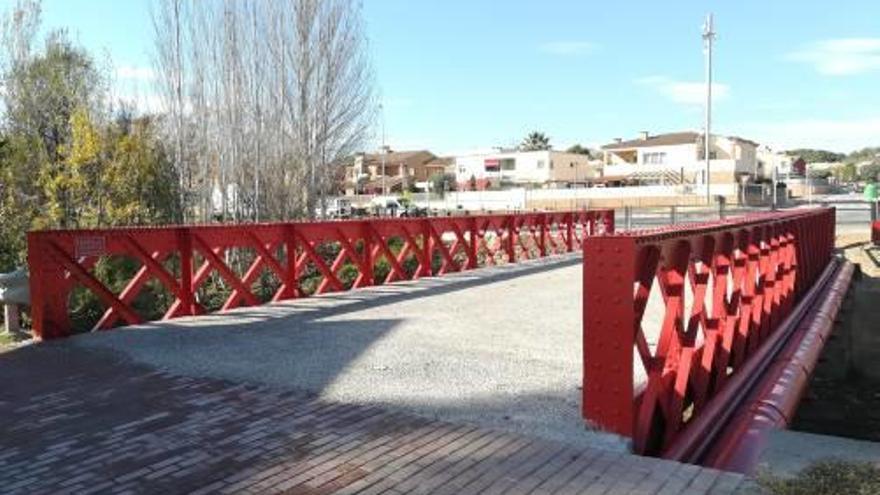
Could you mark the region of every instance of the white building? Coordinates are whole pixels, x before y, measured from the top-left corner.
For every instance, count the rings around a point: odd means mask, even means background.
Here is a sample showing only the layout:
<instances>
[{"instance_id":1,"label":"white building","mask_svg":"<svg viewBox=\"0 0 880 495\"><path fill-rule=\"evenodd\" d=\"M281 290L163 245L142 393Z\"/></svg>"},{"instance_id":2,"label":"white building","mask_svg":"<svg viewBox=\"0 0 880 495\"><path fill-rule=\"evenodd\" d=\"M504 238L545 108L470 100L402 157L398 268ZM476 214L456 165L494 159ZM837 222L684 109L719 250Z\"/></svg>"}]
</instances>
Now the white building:
<instances>
[{"instance_id":1,"label":"white building","mask_svg":"<svg viewBox=\"0 0 880 495\"><path fill-rule=\"evenodd\" d=\"M650 184L705 184L704 134L694 132L681 132L653 135L643 132L639 138L627 141L618 140L602 147L604 155L603 180L607 182ZM741 183L748 178L759 178L763 172L758 168L757 143L740 137L713 135L710 142L711 182L717 184Z\"/></svg>"},{"instance_id":2,"label":"white building","mask_svg":"<svg viewBox=\"0 0 880 495\"><path fill-rule=\"evenodd\" d=\"M758 148L757 152L758 168L763 171L763 176L767 178L772 178L774 168L777 172L777 178L787 178L792 175L793 169L794 158L782 152L773 151L769 146L763 145Z\"/></svg>"},{"instance_id":3,"label":"white building","mask_svg":"<svg viewBox=\"0 0 880 495\"><path fill-rule=\"evenodd\" d=\"M588 155L569 153L550 150L532 151L522 151L510 150L489 153L459 156L454 159L456 180L462 190L485 189L490 186L501 187L536 186L558 186L565 187L575 184L585 184L599 177L600 164L591 161Z\"/></svg>"}]
</instances>

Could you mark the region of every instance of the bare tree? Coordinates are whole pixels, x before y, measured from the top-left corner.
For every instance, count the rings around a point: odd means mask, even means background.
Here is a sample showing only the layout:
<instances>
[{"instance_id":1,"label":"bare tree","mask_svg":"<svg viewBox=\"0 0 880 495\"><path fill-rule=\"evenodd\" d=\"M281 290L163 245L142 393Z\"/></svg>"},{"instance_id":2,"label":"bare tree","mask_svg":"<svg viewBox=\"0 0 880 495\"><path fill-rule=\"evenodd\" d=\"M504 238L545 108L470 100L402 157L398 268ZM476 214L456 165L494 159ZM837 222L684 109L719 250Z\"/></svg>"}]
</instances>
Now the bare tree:
<instances>
[{"instance_id":1,"label":"bare tree","mask_svg":"<svg viewBox=\"0 0 880 495\"><path fill-rule=\"evenodd\" d=\"M174 140L174 161L178 175L182 206L188 204L188 193L192 185L192 176L184 157L184 97L183 92L184 70L183 24L185 21L183 0L160 0L159 8L153 11L153 23L156 40L161 42L156 43L155 63L161 78L160 83L161 93L171 124L171 134ZM187 208L183 207L183 221L187 221Z\"/></svg>"},{"instance_id":2,"label":"bare tree","mask_svg":"<svg viewBox=\"0 0 880 495\"><path fill-rule=\"evenodd\" d=\"M331 187L338 163L364 145L374 119L374 85L359 0L261 0L202 2L178 0L158 0L155 18L155 50L159 84L168 114L166 131L176 147L176 161L187 181L184 185L191 193L207 221L217 205L219 217L237 219L284 218L313 215L323 194Z\"/></svg>"},{"instance_id":3,"label":"bare tree","mask_svg":"<svg viewBox=\"0 0 880 495\"><path fill-rule=\"evenodd\" d=\"M8 73L17 64L27 59L31 53L33 42L40 24L41 14L41 2L37 0L18 0L10 14L2 19L2 39L4 48L2 58L4 73Z\"/></svg>"}]
</instances>

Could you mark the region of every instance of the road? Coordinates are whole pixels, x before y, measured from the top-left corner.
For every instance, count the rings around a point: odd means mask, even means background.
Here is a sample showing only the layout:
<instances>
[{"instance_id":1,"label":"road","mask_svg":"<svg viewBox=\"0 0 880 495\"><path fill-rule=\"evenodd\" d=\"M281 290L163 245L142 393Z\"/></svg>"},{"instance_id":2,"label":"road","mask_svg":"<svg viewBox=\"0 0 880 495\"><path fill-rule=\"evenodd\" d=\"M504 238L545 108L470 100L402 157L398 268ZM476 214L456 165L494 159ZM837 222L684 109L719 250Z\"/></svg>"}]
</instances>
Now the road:
<instances>
[{"instance_id":1,"label":"road","mask_svg":"<svg viewBox=\"0 0 880 495\"><path fill-rule=\"evenodd\" d=\"M675 224L701 222L715 220L723 217L717 207L680 207L634 208L630 210L630 218L628 222L626 209L620 208L615 210L615 224L619 229L631 228L638 229L651 228ZM813 202L793 205L787 208L807 208L815 206L832 206L836 208L837 225L848 231L863 226L867 227L871 220L870 204L857 196L851 195L828 195L815 197ZM770 210L766 207L736 207L725 208L724 217L731 217Z\"/></svg>"}]
</instances>

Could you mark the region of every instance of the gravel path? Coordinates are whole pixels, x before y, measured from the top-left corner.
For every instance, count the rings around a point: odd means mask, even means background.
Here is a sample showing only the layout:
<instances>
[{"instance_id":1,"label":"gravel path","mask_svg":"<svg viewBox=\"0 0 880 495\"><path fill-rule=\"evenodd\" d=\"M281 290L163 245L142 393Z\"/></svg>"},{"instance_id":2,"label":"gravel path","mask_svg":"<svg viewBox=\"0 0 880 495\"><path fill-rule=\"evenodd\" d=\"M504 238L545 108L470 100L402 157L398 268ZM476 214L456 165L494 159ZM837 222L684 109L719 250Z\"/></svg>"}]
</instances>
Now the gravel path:
<instances>
[{"instance_id":1,"label":"gravel path","mask_svg":"<svg viewBox=\"0 0 880 495\"><path fill-rule=\"evenodd\" d=\"M212 377L312 391L329 400L403 408L432 418L465 422L587 446L621 450L626 446L615 436L585 430L580 414L581 347L581 262L575 255L509 266L490 268L442 277L239 310L222 315L183 319L73 338L76 345L106 347L123 352L133 359L184 375Z\"/></svg>"}]
</instances>

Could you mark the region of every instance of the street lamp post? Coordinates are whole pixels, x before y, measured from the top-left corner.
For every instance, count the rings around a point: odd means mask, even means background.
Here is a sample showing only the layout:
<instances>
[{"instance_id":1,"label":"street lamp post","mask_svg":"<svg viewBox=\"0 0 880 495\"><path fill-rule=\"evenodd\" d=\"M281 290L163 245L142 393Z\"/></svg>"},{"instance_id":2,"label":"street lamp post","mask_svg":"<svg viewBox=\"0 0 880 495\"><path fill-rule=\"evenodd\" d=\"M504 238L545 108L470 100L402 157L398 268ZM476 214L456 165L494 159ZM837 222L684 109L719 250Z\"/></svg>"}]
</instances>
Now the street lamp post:
<instances>
[{"instance_id":1,"label":"street lamp post","mask_svg":"<svg viewBox=\"0 0 880 495\"><path fill-rule=\"evenodd\" d=\"M707 204L711 203L711 198L710 185L711 181L710 166L711 144L711 115L712 93L712 51L715 35L713 23L713 16L710 12L707 17L705 22L702 36L705 45L706 61L706 103L705 120L704 147L706 178L705 183Z\"/></svg>"},{"instance_id":2,"label":"street lamp post","mask_svg":"<svg viewBox=\"0 0 880 495\"><path fill-rule=\"evenodd\" d=\"M385 168L386 162L386 151L384 143L381 150L381 160L382 182L382 191L383 197L387 196L386 179L386 166Z\"/></svg>"}]
</instances>

